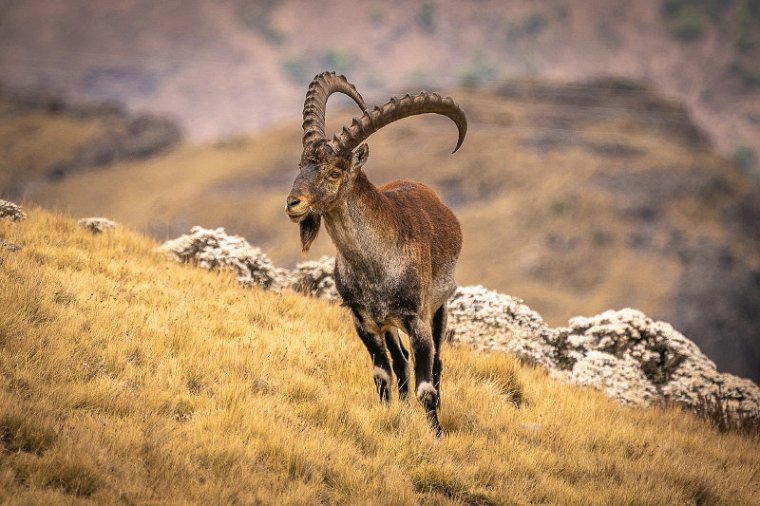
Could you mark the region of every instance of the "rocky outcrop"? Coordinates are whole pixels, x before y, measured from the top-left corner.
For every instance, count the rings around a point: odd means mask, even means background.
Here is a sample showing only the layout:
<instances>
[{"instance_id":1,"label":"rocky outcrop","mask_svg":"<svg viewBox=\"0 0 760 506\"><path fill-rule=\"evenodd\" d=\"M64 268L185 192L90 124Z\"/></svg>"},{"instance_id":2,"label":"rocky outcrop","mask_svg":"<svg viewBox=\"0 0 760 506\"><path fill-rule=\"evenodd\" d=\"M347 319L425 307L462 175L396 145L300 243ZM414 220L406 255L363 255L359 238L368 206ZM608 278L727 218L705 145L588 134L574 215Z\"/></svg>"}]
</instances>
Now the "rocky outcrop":
<instances>
[{"instance_id":1,"label":"rocky outcrop","mask_svg":"<svg viewBox=\"0 0 760 506\"><path fill-rule=\"evenodd\" d=\"M116 227L117 223L107 218L101 217L91 217L78 220L77 224L95 234L99 234Z\"/></svg>"},{"instance_id":2,"label":"rocky outcrop","mask_svg":"<svg viewBox=\"0 0 760 506\"><path fill-rule=\"evenodd\" d=\"M449 319L453 341L467 344L476 349L498 350L513 353L523 361L545 367L552 377L574 384L597 388L624 404L643 406L664 401L696 406L708 399L718 398L730 409L739 414L760 415L760 388L752 381L718 371L714 363L691 341L667 323L653 320L635 309L610 310L592 317L578 317L571 319L566 327L549 328L538 314L518 299L479 287L460 287L450 302Z\"/></svg>"},{"instance_id":3,"label":"rocky outcrop","mask_svg":"<svg viewBox=\"0 0 760 506\"><path fill-rule=\"evenodd\" d=\"M20 206L11 202L0 199L0 219L4 219L15 222L22 221L27 216Z\"/></svg>"},{"instance_id":4,"label":"rocky outcrop","mask_svg":"<svg viewBox=\"0 0 760 506\"><path fill-rule=\"evenodd\" d=\"M191 263L209 270L230 270L236 272L238 281L243 285L249 287L256 285L266 289L279 289L287 284L288 274L286 270L276 268L268 257L258 248L252 246L242 237L226 234L223 228L207 229L196 225L191 229L189 234L185 234L175 239L167 241L159 247L159 250L178 262Z\"/></svg>"},{"instance_id":5,"label":"rocky outcrop","mask_svg":"<svg viewBox=\"0 0 760 506\"><path fill-rule=\"evenodd\" d=\"M160 245L159 250L173 259L183 263L191 263L209 270L232 270L236 272L240 283L247 287L256 286L277 291L287 288L311 296L335 301L339 298L333 276L335 258L325 257L315 261L310 260L298 263L293 270L276 268L268 257L259 248L251 246L244 238L227 234L223 228L207 229L196 225L189 233Z\"/></svg>"},{"instance_id":6,"label":"rocky outcrop","mask_svg":"<svg viewBox=\"0 0 760 506\"><path fill-rule=\"evenodd\" d=\"M710 137L692 119L689 109L681 102L664 97L646 83L624 78L602 77L571 85L533 80L513 80L505 82L497 91L503 96L540 105L545 104L560 106L559 112L541 117L542 126L559 127L567 133L592 120L614 119L634 122L663 135L670 136L691 147L702 148L710 146ZM601 149L604 155L627 156L614 146L600 146L588 145L588 149Z\"/></svg>"},{"instance_id":7,"label":"rocky outcrop","mask_svg":"<svg viewBox=\"0 0 760 506\"><path fill-rule=\"evenodd\" d=\"M13 222L19 222L25 219L26 215L20 206L11 202L0 199L0 220L7 220ZM21 250L22 246L6 240L2 237L0 237L0 251L4 250L11 252L16 252ZM0 259L0 264L2 263L2 259Z\"/></svg>"},{"instance_id":8,"label":"rocky outcrop","mask_svg":"<svg viewBox=\"0 0 760 506\"><path fill-rule=\"evenodd\" d=\"M718 371L714 363L691 341L667 323L653 320L637 310L625 309L617 311L608 311L592 317L577 317L570 320L568 326L554 329L545 340L553 352L549 355L523 354L524 358L544 363L552 376L575 384L592 386L605 391L607 395L625 404L646 405L662 400L697 406L704 399L718 396L737 412L760 414L760 388L751 381Z\"/></svg>"},{"instance_id":9,"label":"rocky outcrop","mask_svg":"<svg viewBox=\"0 0 760 506\"><path fill-rule=\"evenodd\" d=\"M296 264L295 268L288 276L289 281L288 286L297 292L316 297L323 298L333 301L339 300L339 295L336 288L333 273L335 265L334 258L325 256L316 261L307 261Z\"/></svg>"},{"instance_id":10,"label":"rocky outcrop","mask_svg":"<svg viewBox=\"0 0 760 506\"><path fill-rule=\"evenodd\" d=\"M132 117L122 110L117 108L117 114L107 117L107 121L103 121L103 128L101 134L83 147L73 160L59 164L51 169L50 176L55 178L77 170L103 166L125 160L141 160L168 150L179 143L183 137L179 127L169 119L147 114Z\"/></svg>"},{"instance_id":11,"label":"rocky outcrop","mask_svg":"<svg viewBox=\"0 0 760 506\"><path fill-rule=\"evenodd\" d=\"M4 240L6 239L0 238L0 250L4 250L12 252L16 252L21 250L23 246ZM0 264L2 263L0 260Z\"/></svg>"}]
</instances>

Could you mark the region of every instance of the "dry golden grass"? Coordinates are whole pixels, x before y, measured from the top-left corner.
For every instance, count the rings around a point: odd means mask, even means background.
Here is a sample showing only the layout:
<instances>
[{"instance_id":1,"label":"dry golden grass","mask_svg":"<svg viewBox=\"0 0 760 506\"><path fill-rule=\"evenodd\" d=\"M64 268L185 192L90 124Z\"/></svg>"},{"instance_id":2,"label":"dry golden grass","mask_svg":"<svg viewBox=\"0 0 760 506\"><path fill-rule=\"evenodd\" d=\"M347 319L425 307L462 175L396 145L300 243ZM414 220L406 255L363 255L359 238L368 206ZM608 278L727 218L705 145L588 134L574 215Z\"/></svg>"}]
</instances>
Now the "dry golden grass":
<instances>
[{"instance_id":1,"label":"dry golden grass","mask_svg":"<svg viewBox=\"0 0 760 506\"><path fill-rule=\"evenodd\" d=\"M566 387L502 354L481 354L450 346L444 350L445 369L441 421L447 436L436 441L417 402L379 405L372 385L370 361L342 309L322 301L239 288L231 275L211 273L167 261L154 252L156 242L122 229L95 236L77 227L71 219L32 208L26 221L14 224L0 220L0 237L24 247L19 252L0 251L0 502L12 504L96 503L441 504L756 504L760 495L760 440L718 433L696 418L675 410L622 408L595 391Z\"/></svg>"}]
</instances>

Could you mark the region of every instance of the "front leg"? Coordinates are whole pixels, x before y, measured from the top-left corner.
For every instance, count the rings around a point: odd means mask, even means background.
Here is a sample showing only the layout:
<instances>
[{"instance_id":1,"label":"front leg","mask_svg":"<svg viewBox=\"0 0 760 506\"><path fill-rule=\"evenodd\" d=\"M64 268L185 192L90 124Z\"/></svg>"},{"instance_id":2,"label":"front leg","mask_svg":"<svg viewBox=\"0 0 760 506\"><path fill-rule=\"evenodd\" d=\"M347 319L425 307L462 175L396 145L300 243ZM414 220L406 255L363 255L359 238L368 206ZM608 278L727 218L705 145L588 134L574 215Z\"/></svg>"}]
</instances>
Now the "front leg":
<instances>
[{"instance_id":1,"label":"front leg","mask_svg":"<svg viewBox=\"0 0 760 506\"><path fill-rule=\"evenodd\" d=\"M438 402L438 392L434 384L434 368L435 346L430 323L418 317L412 317L407 320L407 326L410 333L410 338L414 359L416 394L419 401L423 404L429 422L437 436L442 436L442 431L437 414Z\"/></svg>"},{"instance_id":2,"label":"front leg","mask_svg":"<svg viewBox=\"0 0 760 506\"><path fill-rule=\"evenodd\" d=\"M372 333L367 330L364 325L361 316L354 312L355 326L357 333L365 345L372 359L374 367L373 373L373 377L381 402L386 403L390 402L391 381L392 377L391 366L388 357L384 340L382 337Z\"/></svg>"},{"instance_id":3,"label":"front leg","mask_svg":"<svg viewBox=\"0 0 760 506\"><path fill-rule=\"evenodd\" d=\"M400 400L405 400L409 392L409 355L401 340L397 330L395 329L385 332L385 339L386 347L390 352L393 370L397 378L398 391Z\"/></svg>"}]
</instances>

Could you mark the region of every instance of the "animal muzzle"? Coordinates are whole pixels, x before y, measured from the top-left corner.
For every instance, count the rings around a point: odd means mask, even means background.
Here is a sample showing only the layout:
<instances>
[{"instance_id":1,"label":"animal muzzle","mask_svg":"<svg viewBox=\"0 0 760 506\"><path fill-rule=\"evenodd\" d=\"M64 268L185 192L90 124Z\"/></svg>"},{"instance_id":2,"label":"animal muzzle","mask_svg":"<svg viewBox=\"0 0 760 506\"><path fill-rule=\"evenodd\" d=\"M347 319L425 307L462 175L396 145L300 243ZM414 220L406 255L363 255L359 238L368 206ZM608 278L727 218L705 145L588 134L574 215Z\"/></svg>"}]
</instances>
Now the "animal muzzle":
<instances>
[{"instance_id":1,"label":"animal muzzle","mask_svg":"<svg viewBox=\"0 0 760 506\"><path fill-rule=\"evenodd\" d=\"M309 207L308 201L305 197L292 194L286 198L286 208L285 210L291 221L298 223L307 215Z\"/></svg>"}]
</instances>

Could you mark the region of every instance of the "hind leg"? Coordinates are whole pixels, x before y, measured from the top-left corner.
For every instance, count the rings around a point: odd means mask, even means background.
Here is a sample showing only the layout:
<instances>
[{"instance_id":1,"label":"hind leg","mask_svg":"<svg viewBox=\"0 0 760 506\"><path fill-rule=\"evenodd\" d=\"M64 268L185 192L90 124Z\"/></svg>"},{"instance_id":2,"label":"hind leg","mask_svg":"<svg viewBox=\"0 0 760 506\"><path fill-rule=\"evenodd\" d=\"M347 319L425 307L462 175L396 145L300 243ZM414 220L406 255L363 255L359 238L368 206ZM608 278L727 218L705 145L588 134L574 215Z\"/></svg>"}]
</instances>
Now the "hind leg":
<instances>
[{"instance_id":1,"label":"hind leg","mask_svg":"<svg viewBox=\"0 0 760 506\"><path fill-rule=\"evenodd\" d=\"M438 392L434 385L433 372L435 349L431 327L428 321L415 317L410 317L407 321L407 327L410 332L410 338L414 359L416 394L419 401L423 404L428 420L436 435L441 437L442 431L438 417Z\"/></svg>"},{"instance_id":2,"label":"hind leg","mask_svg":"<svg viewBox=\"0 0 760 506\"><path fill-rule=\"evenodd\" d=\"M444 303L435 313L433 317L432 333L435 351L433 361L433 383L438 393L438 399L439 405L441 398L441 380L442 370L441 347L446 330L447 322L447 305Z\"/></svg>"},{"instance_id":3,"label":"hind leg","mask_svg":"<svg viewBox=\"0 0 760 506\"><path fill-rule=\"evenodd\" d=\"M392 364L393 370L397 378L397 382L399 394L399 399L403 400L407 398L409 391L409 376L410 372L409 365L409 354L407 350L404 346L396 329L385 332L385 340L386 346L390 353L392 360Z\"/></svg>"}]
</instances>

